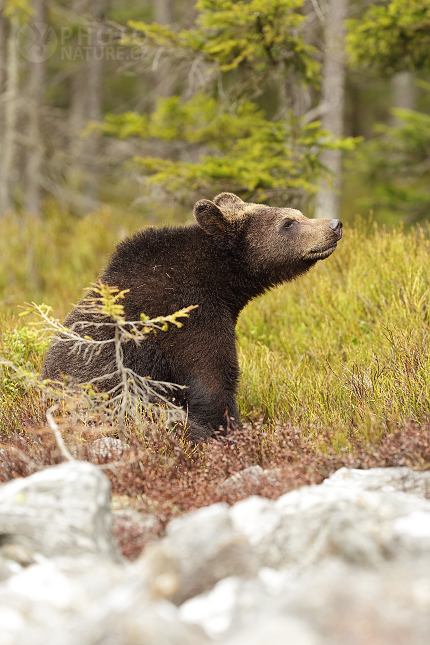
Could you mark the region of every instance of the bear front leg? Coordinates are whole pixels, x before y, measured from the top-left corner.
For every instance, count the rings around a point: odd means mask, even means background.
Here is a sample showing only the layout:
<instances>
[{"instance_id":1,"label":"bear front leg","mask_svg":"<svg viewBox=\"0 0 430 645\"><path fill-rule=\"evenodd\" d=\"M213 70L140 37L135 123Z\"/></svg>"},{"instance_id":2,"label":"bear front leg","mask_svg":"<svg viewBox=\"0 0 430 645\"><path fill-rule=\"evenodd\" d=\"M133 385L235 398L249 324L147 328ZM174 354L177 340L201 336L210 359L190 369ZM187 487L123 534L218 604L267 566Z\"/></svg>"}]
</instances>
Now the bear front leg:
<instances>
[{"instance_id":1,"label":"bear front leg","mask_svg":"<svg viewBox=\"0 0 430 645\"><path fill-rule=\"evenodd\" d=\"M237 424L239 421L238 411L234 392L225 391L222 387L217 387L212 383L210 387L202 381L196 378L190 385L186 395L188 411L189 424L191 428L191 438L194 440L206 440L207 438L216 436L216 432L221 428L227 431L228 425L228 417Z\"/></svg>"}]
</instances>

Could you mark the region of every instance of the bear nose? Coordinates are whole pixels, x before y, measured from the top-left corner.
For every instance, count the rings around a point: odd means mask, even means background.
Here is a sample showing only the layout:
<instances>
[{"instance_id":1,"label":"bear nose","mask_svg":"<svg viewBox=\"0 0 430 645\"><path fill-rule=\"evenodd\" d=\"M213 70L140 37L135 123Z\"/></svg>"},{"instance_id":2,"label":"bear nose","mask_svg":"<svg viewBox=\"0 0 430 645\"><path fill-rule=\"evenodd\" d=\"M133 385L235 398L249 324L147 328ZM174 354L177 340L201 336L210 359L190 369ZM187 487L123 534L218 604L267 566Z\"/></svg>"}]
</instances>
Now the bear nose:
<instances>
[{"instance_id":1,"label":"bear nose","mask_svg":"<svg viewBox=\"0 0 430 645\"><path fill-rule=\"evenodd\" d=\"M342 223L340 220L336 219L331 219L333 220L330 220L328 225L331 230L337 235L338 239L341 239L342 235Z\"/></svg>"}]
</instances>

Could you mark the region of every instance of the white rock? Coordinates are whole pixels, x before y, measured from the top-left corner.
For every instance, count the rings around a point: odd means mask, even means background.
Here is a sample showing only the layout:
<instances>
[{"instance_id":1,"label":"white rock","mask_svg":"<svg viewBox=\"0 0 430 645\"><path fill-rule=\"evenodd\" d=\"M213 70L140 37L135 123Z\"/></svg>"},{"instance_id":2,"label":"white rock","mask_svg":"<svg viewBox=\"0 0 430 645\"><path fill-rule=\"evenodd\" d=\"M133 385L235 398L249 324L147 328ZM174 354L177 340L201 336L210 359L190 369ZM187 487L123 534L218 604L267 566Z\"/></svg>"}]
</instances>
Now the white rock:
<instances>
[{"instance_id":1,"label":"white rock","mask_svg":"<svg viewBox=\"0 0 430 645\"><path fill-rule=\"evenodd\" d=\"M354 563L374 566L389 558L397 558L427 553L429 549L430 501L399 492L370 492L357 487L337 485L332 484L324 486L310 486L295 490L282 496L275 502L256 497L246 499L231 507L230 514L236 530L245 534L259 556L260 565L277 568L290 565L307 566L335 555Z\"/></svg>"},{"instance_id":2,"label":"white rock","mask_svg":"<svg viewBox=\"0 0 430 645\"><path fill-rule=\"evenodd\" d=\"M121 557L112 534L110 508L110 485L106 476L97 468L89 463L75 461L48 468L23 479L17 479L0 487L0 535L9 542L21 544L35 552L51 557L65 555L77 556L90 553L95 556L114 561L120 561Z\"/></svg>"},{"instance_id":3,"label":"white rock","mask_svg":"<svg viewBox=\"0 0 430 645\"><path fill-rule=\"evenodd\" d=\"M430 471L415 471L406 467L374 468L366 470L352 469L343 467L337 471L323 482L322 486L340 486L363 490L385 492L403 492L411 494L418 497L430 499Z\"/></svg>"},{"instance_id":4,"label":"white rock","mask_svg":"<svg viewBox=\"0 0 430 645\"><path fill-rule=\"evenodd\" d=\"M224 493L244 495L250 495L254 493L258 493L262 485L267 484L275 484L280 480L282 473L281 469L275 469L263 470L258 464L244 469L236 473L224 481L218 488L220 493Z\"/></svg>"},{"instance_id":5,"label":"white rock","mask_svg":"<svg viewBox=\"0 0 430 645\"><path fill-rule=\"evenodd\" d=\"M192 598L181 605L179 609L179 613L181 620L187 623L200 625L209 637L218 639L235 632L254 619L266 604L270 606L274 599L291 587L291 581L296 577L289 572L281 572L271 569L263 568L258 571L257 577L252 579L235 576L221 580L210 591Z\"/></svg>"},{"instance_id":6,"label":"white rock","mask_svg":"<svg viewBox=\"0 0 430 645\"><path fill-rule=\"evenodd\" d=\"M233 618L235 609L236 599L241 583L240 578L234 577L228 577L218 582L212 590L208 593L196 596L183 603L179 609L179 615L182 621L186 623L200 625L210 638L215 638L227 631L231 625Z\"/></svg>"},{"instance_id":7,"label":"white rock","mask_svg":"<svg viewBox=\"0 0 430 645\"><path fill-rule=\"evenodd\" d=\"M186 535L189 540L194 538L198 544L204 536L201 532L206 532L208 535L212 533L212 527L215 526L223 532L230 532L231 528L231 524L228 514L228 505L224 503L219 503L204 507L173 520L167 526L166 533L172 540ZM193 532L198 529L198 533Z\"/></svg>"},{"instance_id":8,"label":"white rock","mask_svg":"<svg viewBox=\"0 0 430 645\"><path fill-rule=\"evenodd\" d=\"M426 645L430 642L430 501L423 498L428 475L419 474L419 485L409 469L375 469L379 472L340 470L321 486L308 486L291 492L274 501L253 496L230 507L219 503L175 519L166 527L166 537L153 543L132 566L119 558L110 532L109 485L101 471L88 463L77 462L58 466L0 487L0 574L9 579L0 583L0 645L204 645L215 640L220 645L360 645L402 643ZM155 530L154 518L149 518L142 527ZM133 510L118 518L133 521Z\"/></svg>"},{"instance_id":9,"label":"white rock","mask_svg":"<svg viewBox=\"0 0 430 645\"><path fill-rule=\"evenodd\" d=\"M186 600L213 587L216 582L228 576L237 575L254 575L257 569L254 554L245 536L234 529L227 504L215 504L188 514L169 523L166 529L166 538L157 545L144 552L140 565L148 571L149 580L160 576L160 570L165 575L179 575L179 590L173 598L178 605Z\"/></svg>"},{"instance_id":10,"label":"white rock","mask_svg":"<svg viewBox=\"0 0 430 645\"><path fill-rule=\"evenodd\" d=\"M430 558L385 565L378 571L353 567L338 560L328 560L324 563L319 563L288 582L286 577L276 595L262 595L256 586L252 595L253 605L249 602L250 590L249 583L241 582L235 594L235 619L230 630L217 641L222 645L281 645L295 643L302 645L343 645L348 642L357 645L404 643L410 645L427 645L430 639ZM250 609L245 613L242 608L248 603Z\"/></svg>"},{"instance_id":11,"label":"white rock","mask_svg":"<svg viewBox=\"0 0 430 645\"><path fill-rule=\"evenodd\" d=\"M408 536L412 538L423 538L429 540L429 551L430 549L430 512L418 511L413 511L407 515L396 519L393 523L393 531L400 535Z\"/></svg>"},{"instance_id":12,"label":"white rock","mask_svg":"<svg viewBox=\"0 0 430 645\"><path fill-rule=\"evenodd\" d=\"M64 609L69 607L74 604L74 599L80 595L81 590L80 585L76 584L72 579L59 570L57 566L52 562L43 563L31 566L9 579L6 586L13 592L35 601L45 602L59 609Z\"/></svg>"},{"instance_id":13,"label":"white rock","mask_svg":"<svg viewBox=\"0 0 430 645\"><path fill-rule=\"evenodd\" d=\"M319 636L315 633L311 626L306 624L306 622L297 617L291 616L274 616L267 620L242 631L230 639L223 641L223 645L319 645L322 641Z\"/></svg>"},{"instance_id":14,"label":"white rock","mask_svg":"<svg viewBox=\"0 0 430 645\"><path fill-rule=\"evenodd\" d=\"M208 641L201 629L180 622L176 607L166 601L149 603L139 593L132 583L127 582L96 602L80 615L67 621L44 641L38 641L33 645L94 645L109 644L118 645L205 645Z\"/></svg>"},{"instance_id":15,"label":"white rock","mask_svg":"<svg viewBox=\"0 0 430 645\"><path fill-rule=\"evenodd\" d=\"M24 618L20 613L20 612L12 608L5 606L0 606L0 645L14 645L16 641L16 635L24 630L26 625Z\"/></svg>"},{"instance_id":16,"label":"white rock","mask_svg":"<svg viewBox=\"0 0 430 645\"><path fill-rule=\"evenodd\" d=\"M88 457L91 459L116 460L120 459L124 451L123 442L117 438L109 437L103 437L86 445Z\"/></svg>"},{"instance_id":17,"label":"white rock","mask_svg":"<svg viewBox=\"0 0 430 645\"><path fill-rule=\"evenodd\" d=\"M230 515L235 529L243 533L248 539L251 545L257 544L265 538L269 537L281 522L281 515L277 512L273 501L259 496L251 496L233 505L230 510Z\"/></svg>"}]
</instances>

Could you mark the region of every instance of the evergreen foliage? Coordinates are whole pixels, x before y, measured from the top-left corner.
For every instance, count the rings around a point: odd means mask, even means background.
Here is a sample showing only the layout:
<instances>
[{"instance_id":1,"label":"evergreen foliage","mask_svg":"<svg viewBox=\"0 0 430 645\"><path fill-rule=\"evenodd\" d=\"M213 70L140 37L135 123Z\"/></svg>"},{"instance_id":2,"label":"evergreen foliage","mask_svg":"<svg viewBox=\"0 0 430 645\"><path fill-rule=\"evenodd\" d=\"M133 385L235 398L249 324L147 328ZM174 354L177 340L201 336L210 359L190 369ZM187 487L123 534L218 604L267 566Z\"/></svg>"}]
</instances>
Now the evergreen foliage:
<instances>
[{"instance_id":1,"label":"evergreen foliage","mask_svg":"<svg viewBox=\"0 0 430 645\"><path fill-rule=\"evenodd\" d=\"M28 20L33 15L33 9L30 0L5 0L4 5L3 11L5 16L10 19L17 19L21 24Z\"/></svg>"},{"instance_id":2,"label":"evergreen foliage","mask_svg":"<svg viewBox=\"0 0 430 645\"><path fill-rule=\"evenodd\" d=\"M327 174L319 159L320 151L327 147L353 148L353 140L334 141L318 122L308 124L293 115L286 93L289 81L318 84L319 70L315 49L304 42L302 27L306 19L299 12L304 0L254 0L247 2L200 0L195 4L199 12L194 28L177 32L168 27L132 21L128 24L135 31L123 40L128 45L142 48L149 57L166 56L173 60L187 62L195 72L198 67L201 79L198 89L189 100L182 100L177 96L159 100L154 112L149 116L132 113L106 116L102 129L105 134L122 138L134 136L149 140L169 142L173 145L168 158L157 156L136 157L151 182L161 185L175 197L187 201L195 200L195 194L209 194L223 190L232 191L247 199L300 206L306 198L317 191L321 177ZM268 81L278 81L279 87L277 118L269 119L255 101Z\"/></svg>"},{"instance_id":3,"label":"evergreen foliage","mask_svg":"<svg viewBox=\"0 0 430 645\"><path fill-rule=\"evenodd\" d=\"M394 125L382 124L375 126L376 137L360 145L351 165L367 188L367 195L359 200L360 205L366 209L371 208L375 210L376 215L390 221L402 215L407 223L428 218L430 202L429 180L430 176L430 115L413 110L391 109L398 123ZM348 47L352 63L386 75L405 70L411 70L424 72L430 69L430 4L424 0L392 0L384 5L370 4L361 20L349 20ZM420 87L429 93L430 85L418 80Z\"/></svg>"},{"instance_id":4,"label":"evergreen foliage","mask_svg":"<svg viewBox=\"0 0 430 645\"><path fill-rule=\"evenodd\" d=\"M361 205L365 208L376 208L379 215L387 219L393 216L402 216L405 222L412 222L428 218L430 203L430 115L411 110L394 109L393 112L401 124L396 126L378 125L375 129L379 136L359 146L354 162L354 168L362 174L371 189L371 195L361 198ZM421 83L429 92L430 85Z\"/></svg>"},{"instance_id":5,"label":"evergreen foliage","mask_svg":"<svg viewBox=\"0 0 430 645\"><path fill-rule=\"evenodd\" d=\"M371 3L361 19L352 20L348 21L349 34L348 39L348 46L353 62L377 69L381 73L389 75L398 71L407 69L414 70L430 69L430 5L427 0L392 0L384 5Z\"/></svg>"},{"instance_id":6,"label":"evergreen foliage","mask_svg":"<svg viewBox=\"0 0 430 645\"><path fill-rule=\"evenodd\" d=\"M155 111L149 116L132 113L121 115L107 115L102 131L124 138L138 136L147 139L156 139L183 145L189 158L202 147L205 151L198 163L153 157L135 158L148 174L152 173L150 181L160 185L183 201L193 200L190 190L200 194L210 194L224 190L234 192L244 199L269 200L273 203L301 203L305 194L313 195L318 188L317 179L325 171L319 159L320 150L326 147L337 147L352 148L353 140L348 138L341 142L331 141L327 132L322 130L318 122L304 124L290 113L288 120L270 121L254 103L247 101L238 105L235 113L222 109L216 100L201 93L183 104L178 96L159 100Z\"/></svg>"},{"instance_id":7,"label":"evergreen foliage","mask_svg":"<svg viewBox=\"0 0 430 645\"><path fill-rule=\"evenodd\" d=\"M309 81L318 80L319 65L315 58L316 49L305 43L301 31L306 18L299 12L304 4L304 0L253 0L236 2L232 0L197 0L195 7L198 13L194 28L177 32L168 27L131 20L129 24L135 31L134 36L125 41L135 45L144 45L149 51L152 47L156 53L161 47L180 58L184 58L195 62L196 57L210 65L216 73L227 72L241 68L253 77L247 77L247 84L259 84L271 74L274 68L282 66L283 70L292 68Z\"/></svg>"}]
</instances>

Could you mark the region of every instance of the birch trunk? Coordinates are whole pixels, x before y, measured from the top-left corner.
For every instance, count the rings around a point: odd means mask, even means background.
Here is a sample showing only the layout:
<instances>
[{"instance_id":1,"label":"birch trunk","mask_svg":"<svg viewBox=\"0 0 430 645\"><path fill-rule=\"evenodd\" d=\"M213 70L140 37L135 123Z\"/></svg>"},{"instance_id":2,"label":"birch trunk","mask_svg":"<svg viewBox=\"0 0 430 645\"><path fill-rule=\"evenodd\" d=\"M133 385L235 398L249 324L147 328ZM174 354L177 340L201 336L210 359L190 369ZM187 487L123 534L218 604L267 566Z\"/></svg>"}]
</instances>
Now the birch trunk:
<instances>
[{"instance_id":1,"label":"birch trunk","mask_svg":"<svg viewBox=\"0 0 430 645\"><path fill-rule=\"evenodd\" d=\"M87 82L86 69L84 65L77 65L71 78L70 89L71 94L70 97L69 122L68 126L70 139L69 148L69 154L70 158L69 165L67 172L67 181L71 196L71 200L74 201L74 194L78 195L82 189L82 185L84 172L83 168L84 140L80 135L85 126L87 107Z\"/></svg>"},{"instance_id":2,"label":"birch trunk","mask_svg":"<svg viewBox=\"0 0 430 645\"><path fill-rule=\"evenodd\" d=\"M154 73L155 89L154 93L156 97L162 97L166 98L170 96L174 93L174 89L177 82L177 74L176 72L169 63L165 62L165 64L157 69ZM157 23L161 25L168 25L173 23L174 19L173 20L172 0L153 0L153 4L154 18Z\"/></svg>"},{"instance_id":3,"label":"birch trunk","mask_svg":"<svg viewBox=\"0 0 430 645\"><path fill-rule=\"evenodd\" d=\"M2 141L4 110L4 97L6 73L6 21L2 14L4 7L4 2L0 2L0 154L2 149Z\"/></svg>"},{"instance_id":4,"label":"birch trunk","mask_svg":"<svg viewBox=\"0 0 430 645\"><path fill-rule=\"evenodd\" d=\"M409 71L402 71L394 75L391 80L392 94L392 106L395 108L399 108L413 110L415 107L416 93L415 78L413 73ZM393 115L391 121L393 126L397 126L400 124L400 120Z\"/></svg>"},{"instance_id":5,"label":"birch trunk","mask_svg":"<svg viewBox=\"0 0 430 645\"><path fill-rule=\"evenodd\" d=\"M46 70L46 64L43 60L36 62L30 62L27 103L27 126L28 140L26 152L25 183L25 208L28 213L39 216L41 209L41 189L42 167L44 152L40 128L40 115L43 104ZM34 0L34 14L32 18L34 22L47 23L45 0Z\"/></svg>"},{"instance_id":6,"label":"birch trunk","mask_svg":"<svg viewBox=\"0 0 430 645\"><path fill-rule=\"evenodd\" d=\"M100 121L102 114L102 97L103 61L103 18L106 4L105 0L96 0L92 5L92 9L94 13L95 19L91 27L91 46L90 50L91 54L88 63L88 89L87 120L92 121ZM86 139L85 154L90 168L89 181L87 181L85 192L91 198L95 199L97 195L97 158L99 151L100 136L95 131Z\"/></svg>"},{"instance_id":7,"label":"birch trunk","mask_svg":"<svg viewBox=\"0 0 430 645\"><path fill-rule=\"evenodd\" d=\"M154 18L157 23L161 25L168 25L173 22L171 0L154 0Z\"/></svg>"},{"instance_id":8,"label":"birch trunk","mask_svg":"<svg viewBox=\"0 0 430 645\"><path fill-rule=\"evenodd\" d=\"M325 107L325 111L322 118L322 126L326 129L335 137L342 137L343 131L345 72L345 55L344 40L345 34L344 21L347 16L348 0L328 0L327 11L325 18L325 52L323 68L322 89L322 102ZM322 163L332 172L332 183L325 183L318 194L317 199L315 216L319 218L338 218L340 201L342 154L340 150L325 150L322 155Z\"/></svg>"},{"instance_id":9,"label":"birch trunk","mask_svg":"<svg viewBox=\"0 0 430 645\"><path fill-rule=\"evenodd\" d=\"M75 210L82 213L96 206L94 198L96 191L96 183L94 169L97 162L98 142L97 135L93 134L86 139L81 136L86 125L89 120L100 120L101 116L103 63L102 38L98 31L102 28L102 21L106 0L98 0L91 4L86 0L73 0L73 10L78 16L92 11L94 18L88 26L88 38L85 43L88 58L85 62L75 64L70 84L69 134L70 138L69 151L70 159L69 168L67 172L67 180L69 191L68 202Z\"/></svg>"},{"instance_id":10,"label":"birch trunk","mask_svg":"<svg viewBox=\"0 0 430 645\"><path fill-rule=\"evenodd\" d=\"M2 140L2 154L0 162L0 214L3 214L12 208L11 186L14 167L16 142L16 133L18 106L19 68L18 62L17 37L20 25L16 18L12 18L10 22L10 31L7 43L6 84L6 90L4 94L4 136Z\"/></svg>"}]
</instances>

